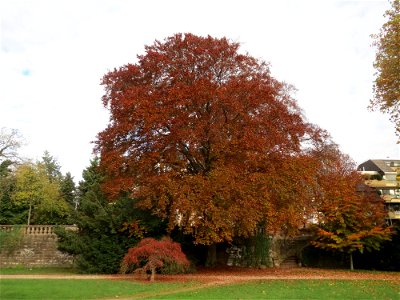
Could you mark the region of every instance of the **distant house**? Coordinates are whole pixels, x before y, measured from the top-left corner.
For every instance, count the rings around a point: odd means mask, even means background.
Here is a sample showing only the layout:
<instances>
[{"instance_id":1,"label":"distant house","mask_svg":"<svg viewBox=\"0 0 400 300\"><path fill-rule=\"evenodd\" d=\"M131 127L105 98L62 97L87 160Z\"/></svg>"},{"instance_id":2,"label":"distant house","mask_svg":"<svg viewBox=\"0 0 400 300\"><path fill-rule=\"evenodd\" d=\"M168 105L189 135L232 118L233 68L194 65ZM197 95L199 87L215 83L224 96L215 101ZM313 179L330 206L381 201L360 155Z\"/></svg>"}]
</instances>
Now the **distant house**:
<instances>
[{"instance_id":1,"label":"distant house","mask_svg":"<svg viewBox=\"0 0 400 300\"><path fill-rule=\"evenodd\" d=\"M391 224L395 221L400 221L400 160L382 159L372 159L374 160L369 160L359 165L357 169L364 177L366 185L376 189L377 191L385 201L385 207L388 212L387 219L389 224Z\"/></svg>"}]
</instances>

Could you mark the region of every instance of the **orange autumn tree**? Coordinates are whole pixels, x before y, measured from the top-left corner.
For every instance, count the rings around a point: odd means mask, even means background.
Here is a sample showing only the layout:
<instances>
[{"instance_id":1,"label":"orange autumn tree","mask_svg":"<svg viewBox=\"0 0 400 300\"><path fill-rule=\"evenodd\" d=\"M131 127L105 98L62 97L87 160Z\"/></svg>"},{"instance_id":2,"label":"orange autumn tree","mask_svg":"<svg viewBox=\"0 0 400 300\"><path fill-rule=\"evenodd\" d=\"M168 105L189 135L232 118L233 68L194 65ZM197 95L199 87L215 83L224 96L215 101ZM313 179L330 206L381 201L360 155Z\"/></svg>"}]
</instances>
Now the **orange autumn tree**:
<instances>
[{"instance_id":1,"label":"orange autumn tree","mask_svg":"<svg viewBox=\"0 0 400 300\"><path fill-rule=\"evenodd\" d=\"M349 254L350 260L350 269L354 270L352 253L358 251L362 253L364 251L379 250L381 243L391 239L392 229L385 226L385 218L384 203L377 193L364 184L362 176L355 171L355 166L349 158L339 152L334 146L329 149L325 149L324 155L320 156L321 168L317 176L319 188L315 198L318 209L316 232L316 239L310 243L319 248L332 251L343 252Z\"/></svg>"},{"instance_id":2,"label":"orange autumn tree","mask_svg":"<svg viewBox=\"0 0 400 300\"><path fill-rule=\"evenodd\" d=\"M117 196L121 190L129 192L140 201L140 205L168 221L170 231L176 227L195 238L193 242L208 245L225 241L230 242L235 236L252 237L260 223L269 231L283 230L288 233L297 229L304 219L311 198L309 185L313 183L314 166L313 159L304 148L306 141L323 139L320 130L306 121L296 102L291 96L292 88L272 77L267 63L239 52L239 44L225 38L201 37L190 34L177 34L145 48L145 54L138 56L138 63L125 65L105 75L103 81L105 92L103 103L110 113L110 121L107 128L99 134L96 148L101 157L101 166L108 173L104 189L110 196Z\"/></svg>"},{"instance_id":3,"label":"orange autumn tree","mask_svg":"<svg viewBox=\"0 0 400 300\"><path fill-rule=\"evenodd\" d=\"M175 264L184 268L189 267L189 262L183 252L182 252L180 244L174 242L170 239L165 237L159 241L152 238L146 238L140 241L136 246L129 249L122 262L121 267L121 272L126 273L132 266L136 266L136 272L143 272L145 273L150 272L150 281L154 281L157 269L161 268L166 264Z\"/></svg>"}]
</instances>

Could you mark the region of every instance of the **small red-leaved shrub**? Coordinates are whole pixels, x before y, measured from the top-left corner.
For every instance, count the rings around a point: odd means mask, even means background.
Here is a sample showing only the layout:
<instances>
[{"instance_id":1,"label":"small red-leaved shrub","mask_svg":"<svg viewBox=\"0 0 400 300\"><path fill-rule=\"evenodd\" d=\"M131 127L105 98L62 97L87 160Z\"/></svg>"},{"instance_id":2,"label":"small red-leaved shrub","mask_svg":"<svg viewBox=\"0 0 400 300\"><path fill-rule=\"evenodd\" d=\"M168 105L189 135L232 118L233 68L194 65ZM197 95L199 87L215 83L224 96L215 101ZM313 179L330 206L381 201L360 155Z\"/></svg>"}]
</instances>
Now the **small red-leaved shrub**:
<instances>
[{"instance_id":1,"label":"small red-leaved shrub","mask_svg":"<svg viewBox=\"0 0 400 300\"><path fill-rule=\"evenodd\" d=\"M122 262L121 267L121 272L125 273L134 268L135 268L135 272L141 272L146 273L150 272L150 281L154 281L156 271L166 265L172 265L174 264L180 266L184 269L189 268L189 262L185 255L182 251L179 243L174 242L169 238L165 238L158 240L151 238L145 238L137 245L129 249Z\"/></svg>"}]
</instances>

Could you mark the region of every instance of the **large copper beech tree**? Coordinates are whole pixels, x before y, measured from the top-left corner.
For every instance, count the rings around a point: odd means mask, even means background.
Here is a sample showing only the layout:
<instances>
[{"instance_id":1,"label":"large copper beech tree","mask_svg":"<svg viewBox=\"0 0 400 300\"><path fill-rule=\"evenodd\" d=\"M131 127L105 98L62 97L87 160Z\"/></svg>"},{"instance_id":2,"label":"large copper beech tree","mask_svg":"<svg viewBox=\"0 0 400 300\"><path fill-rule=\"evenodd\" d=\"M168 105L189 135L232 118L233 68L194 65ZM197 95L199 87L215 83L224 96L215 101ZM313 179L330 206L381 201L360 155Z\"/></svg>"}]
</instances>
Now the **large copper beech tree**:
<instances>
[{"instance_id":1,"label":"large copper beech tree","mask_svg":"<svg viewBox=\"0 0 400 300\"><path fill-rule=\"evenodd\" d=\"M141 201L141 206L149 208L157 215L168 220L170 229L179 226L185 233L193 235L196 243L209 244L231 240L236 236L251 236L259 226L264 226L266 230L284 230L289 233L303 223L310 203L315 162L309 154L309 147L321 137L318 129L306 122L296 102L290 95L291 87L271 77L268 64L238 51L240 45L225 38L201 37L190 34L177 34L147 47L144 55L138 56L137 64L128 64L105 75L102 82L106 90L103 100L104 106L110 110L110 121L107 128L97 136L97 151L101 156L101 166L106 170L108 178L103 188L112 196L117 196L121 190L130 192Z\"/></svg>"}]
</instances>

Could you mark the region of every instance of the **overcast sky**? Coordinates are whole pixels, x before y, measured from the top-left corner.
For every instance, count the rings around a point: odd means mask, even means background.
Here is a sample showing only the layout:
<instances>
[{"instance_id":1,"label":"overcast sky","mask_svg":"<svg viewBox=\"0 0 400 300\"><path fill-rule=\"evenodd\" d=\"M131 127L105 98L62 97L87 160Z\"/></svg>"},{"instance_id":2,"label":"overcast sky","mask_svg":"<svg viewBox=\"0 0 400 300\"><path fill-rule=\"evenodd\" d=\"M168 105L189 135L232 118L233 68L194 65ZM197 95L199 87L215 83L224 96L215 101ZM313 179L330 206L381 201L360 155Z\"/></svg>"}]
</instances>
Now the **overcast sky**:
<instances>
[{"instance_id":1,"label":"overcast sky","mask_svg":"<svg viewBox=\"0 0 400 300\"><path fill-rule=\"evenodd\" d=\"M370 35L378 32L385 19L382 14L390 7L388 0L366 1L309 1L303 0L231 1L189 1L67 0L31 0L1 0L0 4L1 24L0 91L0 127L16 128L25 137L27 144L21 151L25 157L38 159L46 149L58 160L64 173L70 171L77 182L81 177L81 172L89 163L96 134L107 125L108 115L101 102L103 91L99 81L106 72L127 63L135 63L137 54L143 54L144 46L179 32L189 32L199 35L224 36L241 43L241 50L270 63L273 77L294 85L298 90L296 97L308 120L329 131L344 153L348 154L358 163L373 158L400 158L400 150L389 116L367 110L372 95L373 65L375 54Z\"/></svg>"}]
</instances>

